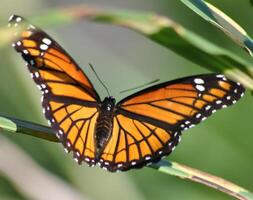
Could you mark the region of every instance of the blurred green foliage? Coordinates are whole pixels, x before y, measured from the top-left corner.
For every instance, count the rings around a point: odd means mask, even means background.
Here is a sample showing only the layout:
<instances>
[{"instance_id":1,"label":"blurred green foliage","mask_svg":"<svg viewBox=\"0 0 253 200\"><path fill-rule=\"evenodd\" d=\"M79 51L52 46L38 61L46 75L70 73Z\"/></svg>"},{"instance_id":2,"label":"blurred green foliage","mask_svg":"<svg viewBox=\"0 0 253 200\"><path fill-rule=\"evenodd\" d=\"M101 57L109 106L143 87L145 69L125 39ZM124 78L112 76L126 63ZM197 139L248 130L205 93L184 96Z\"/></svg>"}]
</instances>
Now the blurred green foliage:
<instances>
[{"instance_id":1,"label":"blurred green foliage","mask_svg":"<svg viewBox=\"0 0 253 200\"><path fill-rule=\"evenodd\" d=\"M194 74L203 73L207 71L190 62L159 45L132 31L119 27L102 24L83 22L73 24L56 28L52 27L46 31L62 44L73 57L83 68L94 84L102 97L106 94L95 78L87 64L91 62L109 88L111 93L119 100L130 93L119 94L119 91L159 78L163 81ZM174 177L170 177L147 168L140 170L132 170L128 172L112 174L104 171L99 168L89 168L85 165L79 166L74 162L70 155L65 154L61 145L22 135L3 134L22 149L35 161L46 170L54 174L81 193L93 199L193 199L218 199L232 199L226 195L203 186ZM176 161L208 172L232 181L248 189L253 190L252 178L250 172L253 165L253 161L251 157L253 136L251 136L253 111L252 97L249 93L233 107L220 111L208 120L194 128L184 132L182 142L168 159ZM23 60L9 47L1 47L0 52L0 89L1 93L0 104L0 114L40 123L46 124L40 110L40 95L25 68ZM83 1L103 6L146 10L162 14L171 18L185 27L196 32L211 41L233 52L238 56L253 64L252 59L222 33L202 19L178 1L169 1L163 0L156 2L150 0L138 2L131 0L127 1L105 0ZM3 26L7 25L7 18L14 13L27 17L39 13L46 13L49 8L79 3L79 1L62 1L2 0L0 23ZM249 35L253 35L252 19L253 15L251 6L247 0L236 1L226 0L221 1L215 0L208 1L222 10L246 29ZM19 191L15 184L15 180L9 180L0 169L0 199L26 199ZM5 151L6 156L12 158L9 151ZM23 174L25 179L33 174ZM244 10L238 17L238 9ZM46 193L46 188L42 188Z\"/></svg>"}]
</instances>

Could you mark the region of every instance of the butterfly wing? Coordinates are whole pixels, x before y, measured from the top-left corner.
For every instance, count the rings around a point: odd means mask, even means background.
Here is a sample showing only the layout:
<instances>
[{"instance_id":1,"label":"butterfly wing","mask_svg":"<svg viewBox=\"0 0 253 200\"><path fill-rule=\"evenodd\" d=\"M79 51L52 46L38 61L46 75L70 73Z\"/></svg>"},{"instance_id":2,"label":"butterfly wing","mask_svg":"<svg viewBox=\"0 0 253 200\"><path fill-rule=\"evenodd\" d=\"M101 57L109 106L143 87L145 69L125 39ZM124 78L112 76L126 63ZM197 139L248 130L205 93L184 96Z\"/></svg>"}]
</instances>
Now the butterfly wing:
<instances>
[{"instance_id":1,"label":"butterfly wing","mask_svg":"<svg viewBox=\"0 0 253 200\"><path fill-rule=\"evenodd\" d=\"M155 162L161 159L161 157L169 154L175 147L180 139L181 131L190 128L204 120L217 110L232 105L243 95L244 89L240 84L227 79L222 75L209 74L203 75L188 77L160 84L141 91L128 97L117 104L117 110L114 119L114 123L112 135L101 156L100 162L102 167L106 168L111 171L120 170L127 170L134 167L141 167L150 162Z\"/></svg>"},{"instance_id":2,"label":"butterfly wing","mask_svg":"<svg viewBox=\"0 0 253 200\"><path fill-rule=\"evenodd\" d=\"M14 15L10 17L9 26L15 30L16 40L12 45L16 51L20 53L26 62L29 70L33 79L42 93L42 100L43 112L54 130L57 132L57 135L67 151L73 150L75 159L79 163L84 159L90 166L95 163L94 131L96 120L98 116L98 108L100 103L100 99L89 79L71 57L66 52L62 47L47 34L38 28L30 24L23 18L15 15Z\"/></svg>"}]
</instances>

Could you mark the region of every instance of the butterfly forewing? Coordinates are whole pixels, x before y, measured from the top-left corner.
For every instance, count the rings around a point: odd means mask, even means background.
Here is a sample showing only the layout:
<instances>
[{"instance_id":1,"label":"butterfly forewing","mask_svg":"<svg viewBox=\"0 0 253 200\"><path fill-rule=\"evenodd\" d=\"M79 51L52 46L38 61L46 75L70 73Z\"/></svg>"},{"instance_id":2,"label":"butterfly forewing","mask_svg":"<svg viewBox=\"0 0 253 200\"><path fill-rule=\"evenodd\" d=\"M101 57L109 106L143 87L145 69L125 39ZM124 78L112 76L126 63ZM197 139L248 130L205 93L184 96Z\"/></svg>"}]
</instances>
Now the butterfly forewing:
<instances>
[{"instance_id":1,"label":"butterfly forewing","mask_svg":"<svg viewBox=\"0 0 253 200\"><path fill-rule=\"evenodd\" d=\"M119 108L118 112L130 117L141 119L156 125L166 127L172 130L185 130L204 120L218 109L224 108L235 103L243 95L244 89L240 84L227 79L223 75L209 74L207 75L202 75L184 78L157 85L142 91L129 97L128 97L119 103Z\"/></svg>"},{"instance_id":2,"label":"butterfly forewing","mask_svg":"<svg viewBox=\"0 0 253 200\"><path fill-rule=\"evenodd\" d=\"M75 62L60 45L53 40L50 36L40 29L30 24L23 18L19 16L14 15L10 17L9 25L15 29L16 40L13 44L13 46L17 52L21 53L23 57L27 63L30 71L31 71L31 76L35 77L38 82L40 76L43 81L48 82L48 88L54 88L53 84L55 84L57 88L62 87L62 83L66 87L71 91L79 93L87 93L87 97L86 97L88 101L96 101L99 97L93 87L87 76L83 72L80 68Z\"/></svg>"}]
</instances>

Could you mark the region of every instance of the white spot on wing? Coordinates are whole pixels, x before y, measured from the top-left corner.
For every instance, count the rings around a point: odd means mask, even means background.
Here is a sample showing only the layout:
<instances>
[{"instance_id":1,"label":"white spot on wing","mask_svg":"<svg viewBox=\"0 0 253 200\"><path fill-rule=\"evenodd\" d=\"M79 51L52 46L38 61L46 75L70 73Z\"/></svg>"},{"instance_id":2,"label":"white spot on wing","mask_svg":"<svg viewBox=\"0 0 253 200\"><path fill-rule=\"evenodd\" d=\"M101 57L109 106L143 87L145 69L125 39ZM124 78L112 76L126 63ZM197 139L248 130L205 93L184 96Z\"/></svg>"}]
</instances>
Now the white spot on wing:
<instances>
[{"instance_id":1,"label":"white spot on wing","mask_svg":"<svg viewBox=\"0 0 253 200\"><path fill-rule=\"evenodd\" d=\"M71 145L69 141L67 143L68 148L69 147L71 147Z\"/></svg>"},{"instance_id":2,"label":"white spot on wing","mask_svg":"<svg viewBox=\"0 0 253 200\"><path fill-rule=\"evenodd\" d=\"M201 85L196 85L196 89L200 91L205 91L205 87Z\"/></svg>"},{"instance_id":3,"label":"white spot on wing","mask_svg":"<svg viewBox=\"0 0 253 200\"><path fill-rule=\"evenodd\" d=\"M216 103L217 104L221 104L223 102L221 100L217 100Z\"/></svg>"},{"instance_id":4,"label":"white spot on wing","mask_svg":"<svg viewBox=\"0 0 253 200\"><path fill-rule=\"evenodd\" d=\"M45 84L41 84L41 86L44 90L46 87L46 85Z\"/></svg>"},{"instance_id":5,"label":"white spot on wing","mask_svg":"<svg viewBox=\"0 0 253 200\"><path fill-rule=\"evenodd\" d=\"M16 22L21 22L22 18L21 17L17 17L16 20Z\"/></svg>"},{"instance_id":6,"label":"white spot on wing","mask_svg":"<svg viewBox=\"0 0 253 200\"><path fill-rule=\"evenodd\" d=\"M194 81L196 84L204 84L204 80L200 78L195 78Z\"/></svg>"},{"instance_id":7,"label":"white spot on wing","mask_svg":"<svg viewBox=\"0 0 253 200\"><path fill-rule=\"evenodd\" d=\"M19 41L15 44L17 44L17 46L21 46L22 42L21 44L21 41Z\"/></svg>"},{"instance_id":8,"label":"white spot on wing","mask_svg":"<svg viewBox=\"0 0 253 200\"><path fill-rule=\"evenodd\" d=\"M45 38L41 41L43 42L47 45L49 45L53 42L49 39L47 38Z\"/></svg>"},{"instance_id":9,"label":"white spot on wing","mask_svg":"<svg viewBox=\"0 0 253 200\"><path fill-rule=\"evenodd\" d=\"M124 165L120 163L116 166L118 167L122 167Z\"/></svg>"},{"instance_id":10,"label":"white spot on wing","mask_svg":"<svg viewBox=\"0 0 253 200\"><path fill-rule=\"evenodd\" d=\"M29 53L28 50L24 49L23 52L24 54L28 54Z\"/></svg>"},{"instance_id":11,"label":"white spot on wing","mask_svg":"<svg viewBox=\"0 0 253 200\"><path fill-rule=\"evenodd\" d=\"M224 75L220 74L215 76L218 78L224 78Z\"/></svg>"},{"instance_id":12,"label":"white spot on wing","mask_svg":"<svg viewBox=\"0 0 253 200\"><path fill-rule=\"evenodd\" d=\"M40 47L41 50L47 50L48 49L48 45L44 44L41 44Z\"/></svg>"},{"instance_id":13,"label":"white spot on wing","mask_svg":"<svg viewBox=\"0 0 253 200\"><path fill-rule=\"evenodd\" d=\"M196 118L200 118L202 116L201 113L198 113L196 116Z\"/></svg>"},{"instance_id":14,"label":"white spot on wing","mask_svg":"<svg viewBox=\"0 0 253 200\"><path fill-rule=\"evenodd\" d=\"M63 135L63 131L61 130L60 130L57 132L61 135Z\"/></svg>"},{"instance_id":15,"label":"white spot on wing","mask_svg":"<svg viewBox=\"0 0 253 200\"><path fill-rule=\"evenodd\" d=\"M211 105L207 105L205 108L205 110L209 110L211 107Z\"/></svg>"},{"instance_id":16,"label":"white spot on wing","mask_svg":"<svg viewBox=\"0 0 253 200\"><path fill-rule=\"evenodd\" d=\"M12 15L9 17L9 21L11 21L13 19L14 15Z\"/></svg>"},{"instance_id":17,"label":"white spot on wing","mask_svg":"<svg viewBox=\"0 0 253 200\"><path fill-rule=\"evenodd\" d=\"M39 72L35 72L34 74L37 79L39 76Z\"/></svg>"},{"instance_id":18,"label":"white spot on wing","mask_svg":"<svg viewBox=\"0 0 253 200\"><path fill-rule=\"evenodd\" d=\"M133 161L132 160L131 165L136 165L136 163L137 162Z\"/></svg>"},{"instance_id":19,"label":"white spot on wing","mask_svg":"<svg viewBox=\"0 0 253 200\"><path fill-rule=\"evenodd\" d=\"M207 119L207 117L203 117L201 120L203 121Z\"/></svg>"}]
</instances>

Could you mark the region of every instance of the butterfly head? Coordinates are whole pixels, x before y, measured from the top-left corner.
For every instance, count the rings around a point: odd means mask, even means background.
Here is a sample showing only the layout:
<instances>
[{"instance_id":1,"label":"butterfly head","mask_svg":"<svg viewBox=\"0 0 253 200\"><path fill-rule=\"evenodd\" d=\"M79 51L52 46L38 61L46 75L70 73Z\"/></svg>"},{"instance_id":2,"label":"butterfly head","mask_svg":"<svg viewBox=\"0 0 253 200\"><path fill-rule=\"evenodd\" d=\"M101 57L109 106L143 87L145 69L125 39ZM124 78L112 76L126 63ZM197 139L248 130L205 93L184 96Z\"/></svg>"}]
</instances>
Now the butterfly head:
<instances>
[{"instance_id":1,"label":"butterfly head","mask_svg":"<svg viewBox=\"0 0 253 200\"><path fill-rule=\"evenodd\" d=\"M113 111L113 110L115 106L116 101L115 98L111 97L113 96L107 96L109 97L105 97L104 101L102 103L102 110L106 112L109 112Z\"/></svg>"}]
</instances>

